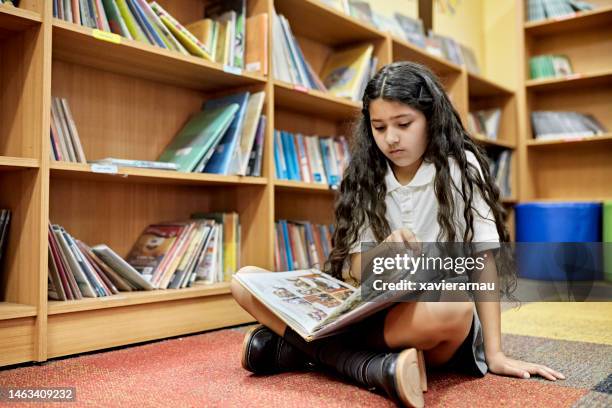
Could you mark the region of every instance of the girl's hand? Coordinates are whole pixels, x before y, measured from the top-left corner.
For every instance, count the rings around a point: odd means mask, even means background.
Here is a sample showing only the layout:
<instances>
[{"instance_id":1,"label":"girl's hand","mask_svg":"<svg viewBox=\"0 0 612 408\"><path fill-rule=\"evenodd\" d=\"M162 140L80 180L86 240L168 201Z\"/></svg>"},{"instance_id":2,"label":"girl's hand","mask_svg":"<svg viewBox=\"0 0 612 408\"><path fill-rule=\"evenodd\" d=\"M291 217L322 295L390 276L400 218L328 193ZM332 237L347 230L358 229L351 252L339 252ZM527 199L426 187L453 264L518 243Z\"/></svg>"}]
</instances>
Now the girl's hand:
<instances>
[{"instance_id":1,"label":"girl's hand","mask_svg":"<svg viewBox=\"0 0 612 408\"><path fill-rule=\"evenodd\" d=\"M382 242L387 243L393 242L398 243L406 243L409 248L413 251L419 253L421 252L421 243L417 239L414 233L408 229L402 228L394 231Z\"/></svg>"},{"instance_id":2,"label":"girl's hand","mask_svg":"<svg viewBox=\"0 0 612 408\"><path fill-rule=\"evenodd\" d=\"M487 358L487 364L489 368L489 371L495 374L510 376L527 379L532 374L537 374L549 380L554 381L558 379L565 379L564 375L546 366L517 360L506 357L501 351Z\"/></svg>"}]
</instances>

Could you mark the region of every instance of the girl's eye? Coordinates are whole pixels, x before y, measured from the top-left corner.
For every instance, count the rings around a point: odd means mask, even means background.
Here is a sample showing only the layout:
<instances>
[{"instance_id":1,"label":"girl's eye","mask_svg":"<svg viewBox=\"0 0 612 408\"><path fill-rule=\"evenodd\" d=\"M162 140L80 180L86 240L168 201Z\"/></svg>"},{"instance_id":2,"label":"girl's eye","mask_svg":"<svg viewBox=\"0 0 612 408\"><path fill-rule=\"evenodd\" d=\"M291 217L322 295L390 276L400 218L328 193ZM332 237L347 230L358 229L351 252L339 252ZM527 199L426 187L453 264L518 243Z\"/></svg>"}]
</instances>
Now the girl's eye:
<instances>
[{"instance_id":1,"label":"girl's eye","mask_svg":"<svg viewBox=\"0 0 612 408\"><path fill-rule=\"evenodd\" d=\"M411 123L402 123L398 125L400 126L398 127L405 128L409 127Z\"/></svg>"},{"instance_id":2,"label":"girl's eye","mask_svg":"<svg viewBox=\"0 0 612 408\"><path fill-rule=\"evenodd\" d=\"M379 132L384 131L385 127L374 127L375 130Z\"/></svg>"}]
</instances>

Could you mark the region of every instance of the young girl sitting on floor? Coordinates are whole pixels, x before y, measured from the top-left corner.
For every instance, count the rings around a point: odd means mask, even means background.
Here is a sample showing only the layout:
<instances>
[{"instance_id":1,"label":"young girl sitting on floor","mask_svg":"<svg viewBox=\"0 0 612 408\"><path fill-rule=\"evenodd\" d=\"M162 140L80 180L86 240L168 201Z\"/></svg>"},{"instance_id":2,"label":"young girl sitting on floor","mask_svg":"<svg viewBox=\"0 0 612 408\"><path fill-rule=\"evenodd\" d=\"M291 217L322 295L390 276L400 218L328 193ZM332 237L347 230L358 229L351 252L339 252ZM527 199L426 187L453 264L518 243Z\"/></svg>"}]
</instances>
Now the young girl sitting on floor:
<instances>
[{"instance_id":1,"label":"young girl sitting on floor","mask_svg":"<svg viewBox=\"0 0 612 408\"><path fill-rule=\"evenodd\" d=\"M362 255L359 248L362 242L405 242L413 246L420 242L451 242L496 243L510 241L503 220L504 211L499 202L499 192L490 174L486 158L462 126L460 118L435 75L420 64L399 62L384 66L369 82L364 93L362 115L352 140L351 161L345 171L336 205L333 249L325 266L326 271L339 278L360 280ZM507 358L501 349L500 304L492 301L438 302L409 302L399 303L368 318L346 333L307 343L234 280L231 291L238 303L261 323L247 334L243 345L242 366L251 372L265 374L298 369L314 364L333 369L367 388L381 391L407 406L422 406L426 387L425 366L451 368L475 376L484 376L486 372L523 378L535 373L550 380L564 379L562 374L545 366ZM499 274L501 289L507 293L517 279ZM493 256L488 256L485 271L490 277L498 274ZM244 267L238 273L264 271L254 267Z\"/></svg>"}]
</instances>

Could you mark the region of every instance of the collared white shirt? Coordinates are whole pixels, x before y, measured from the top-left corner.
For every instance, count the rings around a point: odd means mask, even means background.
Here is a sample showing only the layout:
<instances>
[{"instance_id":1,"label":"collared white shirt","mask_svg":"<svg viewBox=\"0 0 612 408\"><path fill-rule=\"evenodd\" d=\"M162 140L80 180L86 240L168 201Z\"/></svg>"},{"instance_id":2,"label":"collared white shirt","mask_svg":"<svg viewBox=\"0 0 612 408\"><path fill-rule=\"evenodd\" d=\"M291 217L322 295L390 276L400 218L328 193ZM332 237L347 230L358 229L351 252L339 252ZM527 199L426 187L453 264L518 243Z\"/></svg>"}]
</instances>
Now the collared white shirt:
<instances>
[{"instance_id":1,"label":"collared white shirt","mask_svg":"<svg viewBox=\"0 0 612 408\"><path fill-rule=\"evenodd\" d=\"M414 233L419 242L438 242L438 234L440 230L437 218L439 208L434 186L436 172L435 165L424 161L419 168L411 181L405 185L401 185L397 180L390 166L388 165L385 181L387 189L385 201L387 208L386 217L392 231L402 228L408 229ZM473 193L474 223L473 243L499 242L499 237L492 212L476 188ZM461 184L461 172L457 163L453 158L449 158L450 171L453 182L459 189L451 188L456 206L454 218L458 241L462 240L465 224L463 213L465 204L459 192ZM350 253L361 252L361 242L370 242L377 242L368 224L367 225L362 227L360 237L357 243L350 249ZM481 169L475 156L472 152L466 151L466 155L469 162L475 165L481 174Z\"/></svg>"}]
</instances>

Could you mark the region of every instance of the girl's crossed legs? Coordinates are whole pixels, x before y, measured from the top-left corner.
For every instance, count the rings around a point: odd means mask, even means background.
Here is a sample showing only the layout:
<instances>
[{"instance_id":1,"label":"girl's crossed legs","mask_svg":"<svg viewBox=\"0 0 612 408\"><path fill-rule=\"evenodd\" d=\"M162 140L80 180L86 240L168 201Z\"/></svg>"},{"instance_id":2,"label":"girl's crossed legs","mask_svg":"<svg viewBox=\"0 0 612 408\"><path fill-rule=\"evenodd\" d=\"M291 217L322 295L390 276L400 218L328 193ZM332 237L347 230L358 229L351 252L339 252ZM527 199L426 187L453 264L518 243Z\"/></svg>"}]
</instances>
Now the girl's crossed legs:
<instances>
[{"instance_id":1,"label":"girl's crossed legs","mask_svg":"<svg viewBox=\"0 0 612 408\"><path fill-rule=\"evenodd\" d=\"M431 367L439 366L449 361L469 334L472 323L473 313L473 305L472 301L456 302L416 302L399 303L391 307L386 316L384 324L384 341L389 349L398 350L409 348L414 348L424 351L426 363ZM230 286L235 300L260 323L267 327L281 337L285 334L286 324L277 317L238 283L235 279ZM256 273L269 271L257 267L249 266L241 269L238 273Z\"/></svg>"}]
</instances>

